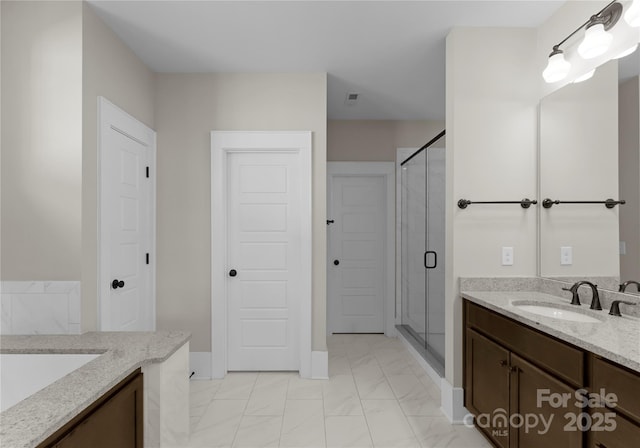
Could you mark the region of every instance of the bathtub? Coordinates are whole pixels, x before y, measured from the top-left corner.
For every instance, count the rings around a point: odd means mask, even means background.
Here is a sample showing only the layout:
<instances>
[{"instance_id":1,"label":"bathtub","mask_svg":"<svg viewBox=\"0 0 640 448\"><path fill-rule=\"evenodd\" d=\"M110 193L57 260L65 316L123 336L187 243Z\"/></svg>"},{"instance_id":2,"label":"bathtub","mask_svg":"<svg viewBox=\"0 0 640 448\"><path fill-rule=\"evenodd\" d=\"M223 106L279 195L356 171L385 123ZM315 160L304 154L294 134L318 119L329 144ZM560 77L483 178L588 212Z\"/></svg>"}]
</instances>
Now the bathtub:
<instances>
[{"instance_id":1,"label":"bathtub","mask_svg":"<svg viewBox=\"0 0 640 448\"><path fill-rule=\"evenodd\" d=\"M5 410L96 358L100 354L0 354L0 412Z\"/></svg>"}]
</instances>

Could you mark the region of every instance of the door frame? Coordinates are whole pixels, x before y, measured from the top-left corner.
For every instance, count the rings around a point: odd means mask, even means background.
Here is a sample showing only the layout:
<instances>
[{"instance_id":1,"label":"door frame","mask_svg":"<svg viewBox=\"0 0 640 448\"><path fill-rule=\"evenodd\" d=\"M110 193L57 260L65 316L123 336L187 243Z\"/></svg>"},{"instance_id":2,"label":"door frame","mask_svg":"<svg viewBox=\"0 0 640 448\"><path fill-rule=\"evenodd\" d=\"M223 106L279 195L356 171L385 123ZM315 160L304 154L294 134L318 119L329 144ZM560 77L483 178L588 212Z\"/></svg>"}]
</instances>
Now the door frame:
<instances>
[{"instance_id":1,"label":"door frame","mask_svg":"<svg viewBox=\"0 0 640 448\"><path fill-rule=\"evenodd\" d=\"M384 258L386 262L384 266L385 271L383 292L384 296L384 334L388 337L395 337L396 333L395 326L395 304L396 300L395 293L396 288L395 265L395 200L394 196L395 186L395 162L327 162L327 217L331 220L332 206L332 200L333 178L339 176L343 177L348 176L358 177L363 176L380 176L384 178L385 184L386 230L385 234L386 244L384 244ZM327 242L329 254L331 241L328 236ZM327 334L332 324L327 320ZM329 262L331 257L327 257L327 271L330 267ZM327 312L327 319L332 318ZM327 281L327 291L329 286Z\"/></svg>"},{"instance_id":2,"label":"door frame","mask_svg":"<svg viewBox=\"0 0 640 448\"><path fill-rule=\"evenodd\" d=\"M150 149L149 166L151 173L147 200L149 205L149 217L150 228L147 236L149 251L149 269L148 290L151 309L150 308L151 331L156 331L156 175L156 132L102 96L97 96L97 104L97 208L97 271L98 331L109 331L113 328L110 324L110 301L103 299L109 295L110 273L110 240L109 232L104 231L109 225L109 211L103 196L108 184L103 170L106 153L106 138L107 132L112 129L138 142Z\"/></svg>"},{"instance_id":3,"label":"door frame","mask_svg":"<svg viewBox=\"0 0 640 448\"><path fill-rule=\"evenodd\" d=\"M308 378L312 376L312 187L312 133L308 131L211 131L211 292L212 378L224 378L227 372L228 331L227 284L227 221L226 217L227 205L227 166L229 153L251 153L264 152L297 154L300 173L301 227L301 292L299 308L300 377ZM243 141L237 144L240 137Z\"/></svg>"}]
</instances>

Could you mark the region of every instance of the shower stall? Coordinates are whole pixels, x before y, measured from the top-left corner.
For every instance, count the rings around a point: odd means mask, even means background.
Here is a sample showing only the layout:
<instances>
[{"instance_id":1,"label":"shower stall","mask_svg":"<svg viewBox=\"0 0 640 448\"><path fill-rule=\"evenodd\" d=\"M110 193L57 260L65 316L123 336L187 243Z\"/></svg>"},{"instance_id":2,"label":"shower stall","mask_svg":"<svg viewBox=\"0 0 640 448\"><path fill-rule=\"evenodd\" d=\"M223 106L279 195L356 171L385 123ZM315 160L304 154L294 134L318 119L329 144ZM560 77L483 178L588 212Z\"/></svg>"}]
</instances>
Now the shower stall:
<instances>
[{"instance_id":1,"label":"shower stall","mask_svg":"<svg viewBox=\"0 0 640 448\"><path fill-rule=\"evenodd\" d=\"M401 164L401 194L400 198L401 248L400 254L401 258L401 324L396 327L440 376L444 376L445 354L445 165L445 152L444 148L433 146L445 135L443 130L439 135L406 159Z\"/></svg>"}]
</instances>

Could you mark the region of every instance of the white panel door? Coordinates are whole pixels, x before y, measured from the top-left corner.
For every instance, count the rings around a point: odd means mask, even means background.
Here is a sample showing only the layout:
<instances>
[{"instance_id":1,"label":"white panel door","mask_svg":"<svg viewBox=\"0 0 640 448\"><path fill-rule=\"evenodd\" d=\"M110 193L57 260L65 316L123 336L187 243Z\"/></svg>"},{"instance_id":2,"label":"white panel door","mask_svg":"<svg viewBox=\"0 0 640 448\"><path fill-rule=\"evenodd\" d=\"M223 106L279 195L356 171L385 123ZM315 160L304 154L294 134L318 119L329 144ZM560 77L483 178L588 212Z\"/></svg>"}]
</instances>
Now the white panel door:
<instances>
[{"instance_id":1,"label":"white panel door","mask_svg":"<svg viewBox=\"0 0 640 448\"><path fill-rule=\"evenodd\" d=\"M152 290L152 272L150 264L150 255L152 240L153 216L151 188L152 184L147 174L152 159L153 135L144 132L140 137L151 137L146 141L134 137L142 124L136 121L128 124L133 118L126 115L114 118L110 113L125 114L108 103L108 111L102 113L101 142L100 172L101 178L101 242L100 251L101 331L154 331L154 300Z\"/></svg>"},{"instance_id":2,"label":"white panel door","mask_svg":"<svg viewBox=\"0 0 640 448\"><path fill-rule=\"evenodd\" d=\"M300 363L299 330L299 304L301 296L301 226L300 175L298 167L298 155L294 153L261 151L229 153L227 159L227 225L228 357L228 370L299 370Z\"/></svg>"},{"instance_id":3,"label":"white panel door","mask_svg":"<svg viewBox=\"0 0 640 448\"><path fill-rule=\"evenodd\" d=\"M386 181L383 175L353 176L331 176L330 195L330 219L334 221L328 227L329 250L328 259L329 296L328 300L330 333L384 333L385 250L386 240Z\"/></svg>"}]
</instances>

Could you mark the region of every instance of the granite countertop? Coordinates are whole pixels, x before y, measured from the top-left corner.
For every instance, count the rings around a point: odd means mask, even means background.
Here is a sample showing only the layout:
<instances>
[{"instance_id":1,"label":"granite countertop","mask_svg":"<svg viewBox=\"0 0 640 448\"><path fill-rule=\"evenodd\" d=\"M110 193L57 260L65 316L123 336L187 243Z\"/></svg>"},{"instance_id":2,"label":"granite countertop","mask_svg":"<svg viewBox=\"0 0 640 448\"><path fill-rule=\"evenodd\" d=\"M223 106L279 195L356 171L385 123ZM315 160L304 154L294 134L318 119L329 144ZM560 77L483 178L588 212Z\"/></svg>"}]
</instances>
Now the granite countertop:
<instances>
[{"instance_id":1,"label":"granite countertop","mask_svg":"<svg viewBox=\"0 0 640 448\"><path fill-rule=\"evenodd\" d=\"M622 317L610 316L607 310L598 311L590 310L588 305L576 306L570 304L570 300L542 292L482 291L463 291L460 296L470 301L569 343L638 372L640 372L640 318L624 315L624 305L621 305ZM565 310L586 314L602 321L597 323L572 322L539 315L524 311L518 308L514 303L537 305L548 303Z\"/></svg>"},{"instance_id":2,"label":"granite countertop","mask_svg":"<svg viewBox=\"0 0 640 448\"><path fill-rule=\"evenodd\" d=\"M2 447L32 447L36 446L77 415L84 409L137 369L150 364L163 362L191 339L190 333L174 331L172 332L93 332L77 335L2 336L0 340L0 353L16 353L39 354L47 353L82 354L100 354L100 356L15 405L0 413L0 439Z\"/></svg>"}]
</instances>

